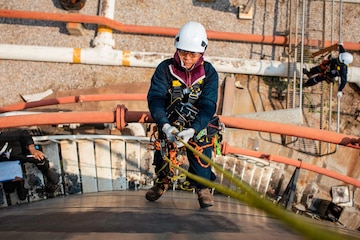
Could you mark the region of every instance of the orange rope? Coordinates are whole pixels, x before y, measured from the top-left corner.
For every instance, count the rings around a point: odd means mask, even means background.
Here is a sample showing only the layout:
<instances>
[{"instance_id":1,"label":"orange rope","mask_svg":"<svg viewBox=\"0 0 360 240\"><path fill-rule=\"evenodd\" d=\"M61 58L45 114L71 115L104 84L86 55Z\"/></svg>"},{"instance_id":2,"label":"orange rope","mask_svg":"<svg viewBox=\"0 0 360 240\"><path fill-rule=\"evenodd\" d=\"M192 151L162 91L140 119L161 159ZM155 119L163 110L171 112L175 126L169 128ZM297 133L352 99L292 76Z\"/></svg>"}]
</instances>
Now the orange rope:
<instances>
[{"instance_id":1,"label":"orange rope","mask_svg":"<svg viewBox=\"0 0 360 240\"><path fill-rule=\"evenodd\" d=\"M196 142L190 141L189 144L193 146L195 150L199 151L201 154L205 148L213 146L213 143L208 144L206 145L200 146L195 143ZM201 161L200 157L197 155L193 154L194 156L197 160L200 166L204 168L208 168L210 166L209 162L208 164L203 164Z\"/></svg>"},{"instance_id":2,"label":"orange rope","mask_svg":"<svg viewBox=\"0 0 360 240\"><path fill-rule=\"evenodd\" d=\"M176 166L179 166L185 163L186 158L184 157L181 158L181 162L180 160L179 162L177 156L178 150L175 143L167 142L169 152L169 156L168 156L171 163L172 164ZM149 149L156 150L161 150L161 143L157 137L156 135L157 129L156 125L154 127L150 139L154 139L154 141L149 144ZM208 145L201 146L197 145L194 141L188 142L193 145L196 150L202 153L204 149L213 146L215 146L215 142L216 140L214 136L211 140L211 143L207 144ZM199 156L194 154L194 156L197 160L200 166L204 168L208 168L211 164L203 164ZM174 173L174 168L170 166L170 171Z\"/></svg>"}]
</instances>

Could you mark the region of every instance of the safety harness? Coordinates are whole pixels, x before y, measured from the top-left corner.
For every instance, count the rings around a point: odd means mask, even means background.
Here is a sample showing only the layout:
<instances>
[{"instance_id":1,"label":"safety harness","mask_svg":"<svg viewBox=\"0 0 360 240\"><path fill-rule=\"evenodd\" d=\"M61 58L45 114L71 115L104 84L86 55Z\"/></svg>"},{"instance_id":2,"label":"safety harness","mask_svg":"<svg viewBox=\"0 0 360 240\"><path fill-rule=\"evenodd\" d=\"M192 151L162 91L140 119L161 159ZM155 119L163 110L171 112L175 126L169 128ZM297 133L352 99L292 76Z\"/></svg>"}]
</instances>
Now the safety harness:
<instances>
[{"instance_id":1,"label":"safety harness","mask_svg":"<svg viewBox=\"0 0 360 240\"><path fill-rule=\"evenodd\" d=\"M204 79L199 80L188 88L178 80L176 79L171 81L171 87L169 91L171 95L171 103L166 110L168 118L171 124L177 127L181 131L184 129L191 127L191 124L196 117L199 111L194 105L201 95ZM223 124L221 124L218 117L214 117L206 128L201 130L189 143L195 149L201 153L203 152L205 148L214 146L215 154L221 154L219 143L222 139L220 132L222 133L225 128ZM186 159L184 149L177 148L175 143L169 142L157 128L155 125L151 137L151 149L158 150L162 156L167 156L172 164L179 166L183 164ZM194 154L200 166L207 168L211 165L202 163L200 157ZM169 167L170 171L170 177L174 177L175 173L173 168ZM162 168L157 171L157 174L165 170L168 164L165 164ZM209 144L201 145L197 144L204 141L209 141ZM184 152L184 154L179 154L179 152Z\"/></svg>"},{"instance_id":2,"label":"safety harness","mask_svg":"<svg viewBox=\"0 0 360 240\"><path fill-rule=\"evenodd\" d=\"M177 127L181 132L185 128L190 127L192 121L195 120L196 116L198 113L198 109L193 105L198 99L201 94L201 87L203 83L202 78L193 85L188 88L183 87L183 84L178 80L173 80L171 86L170 92L171 96L171 103L166 110L168 119L169 119L170 123Z\"/></svg>"},{"instance_id":3,"label":"safety harness","mask_svg":"<svg viewBox=\"0 0 360 240\"><path fill-rule=\"evenodd\" d=\"M319 74L321 76L326 76L326 80L329 84L330 83L334 81L334 76L338 76L340 75L339 72L341 68L341 63L338 62L338 60L337 58L335 63L334 60L336 59L331 58L331 55L329 55L328 59L324 59L319 66L319 67L321 71ZM337 74L333 73L333 71L336 71Z\"/></svg>"}]
</instances>

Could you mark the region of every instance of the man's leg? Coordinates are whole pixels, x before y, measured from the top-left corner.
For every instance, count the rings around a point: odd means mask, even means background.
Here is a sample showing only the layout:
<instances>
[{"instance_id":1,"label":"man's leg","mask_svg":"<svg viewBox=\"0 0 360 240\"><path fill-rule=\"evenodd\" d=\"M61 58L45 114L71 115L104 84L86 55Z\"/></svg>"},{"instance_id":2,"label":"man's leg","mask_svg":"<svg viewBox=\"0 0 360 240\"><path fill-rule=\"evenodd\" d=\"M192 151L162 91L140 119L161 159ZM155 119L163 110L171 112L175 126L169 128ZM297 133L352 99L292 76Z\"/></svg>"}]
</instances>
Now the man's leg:
<instances>
[{"instance_id":1,"label":"man's leg","mask_svg":"<svg viewBox=\"0 0 360 240\"><path fill-rule=\"evenodd\" d=\"M22 163L24 163L26 162L35 164L36 166L41 172L46 179L47 183L53 184L56 185L59 183L59 176L55 171L50 168L49 162L46 158L41 161L38 160L32 157L28 157L20 159Z\"/></svg>"},{"instance_id":2,"label":"man's leg","mask_svg":"<svg viewBox=\"0 0 360 240\"><path fill-rule=\"evenodd\" d=\"M195 156L192 152L188 150L189 168L189 172L206 179L212 181L214 181L216 178L215 174L211 171L211 166L200 158ZM214 203L212 194L207 186L204 185L194 181L195 180L189 179L189 181L193 184L196 189L198 196L198 200L201 208L206 208L212 206L213 206ZM207 147L205 148L204 148L202 153L206 156L211 159L213 150L213 147ZM199 146L203 146L208 144L208 140L207 142L199 143Z\"/></svg>"},{"instance_id":3,"label":"man's leg","mask_svg":"<svg viewBox=\"0 0 360 240\"><path fill-rule=\"evenodd\" d=\"M318 75L310 79L302 85L304 86L302 87L308 87L313 86L326 79L324 78L326 77Z\"/></svg>"},{"instance_id":4,"label":"man's leg","mask_svg":"<svg viewBox=\"0 0 360 240\"><path fill-rule=\"evenodd\" d=\"M322 69L318 66L314 66L316 67L312 67L309 72L307 69L303 68L303 74L305 74L309 79L314 75L318 74L322 72Z\"/></svg>"},{"instance_id":5,"label":"man's leg","mask_svg":"<svg viewBox=\"0 0 360 240\"><path fill-rule=\"evenodd\" d=\"M17 179L10 181L3 182L3 188L6 194L7 193L12 193L16 190L17 195L19 199L19 200L23 201L26 200L28 193L28 189L25 188L24 183L24 179L18 178L20 179Z\"/></svg>"},{"instance_id":6,"label":"man's leg","mask_svg":"<svg viewBox=\"0 0 360 240\"><path fill-rule=\"evenodd\" d=\"M58 187L59 179L59 174L50 168L49 162L46 158L41 161L38 160L32 157L29 157L19 156L16 158L20 160L22 164L27 163L33 163L40 170L44 177L45 182L45 186L48 197L54 197L55 192Z\"/></svg>"},{"instance_id":7,"label":"man's leg","mask_svg":"<svg viewBox=\"0 0 360 240\"><path fill-rule=\"evenodd\" d=\"M310 75L313 75L322 73L323 71L320 66L314 66L316 67L312 67L310 70Z\"/></svg>"},{"instance_id":8,"label":"man's leg","mask_svg":"<svg viewBox=\"0 0 360 240\"><path fill-rule=\"evenodd\" d=\"M307 69L303 68L303 74L305 74L309 79L311 76L311 75L309 71Z\"/></svg>"},{"instance_id":9,"label":"man's leg","mask_svg":"<svg viewBox=\"0 0 360 240\"><path fill-rule=\"evenodd\" d=\"M169 186L169 173L170 171L169 166L163 159L160 151L156 150L154 154L154 161L153 165L155 165L155 171L157 175L154 186L148 190L145 196L145 198L149 201L155 201L157 200L168 190Z\"/></svg>"}]
</instances>

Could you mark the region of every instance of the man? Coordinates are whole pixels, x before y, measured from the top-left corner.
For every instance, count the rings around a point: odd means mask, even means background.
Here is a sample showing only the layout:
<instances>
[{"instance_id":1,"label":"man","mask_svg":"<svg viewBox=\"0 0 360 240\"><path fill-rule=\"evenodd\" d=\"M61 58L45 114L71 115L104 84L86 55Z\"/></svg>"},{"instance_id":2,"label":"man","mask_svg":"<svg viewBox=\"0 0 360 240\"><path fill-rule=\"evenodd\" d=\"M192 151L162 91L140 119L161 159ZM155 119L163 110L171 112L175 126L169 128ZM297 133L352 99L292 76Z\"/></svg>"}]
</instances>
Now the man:
<instances>
[{"instance_id":1,"label":"man","mask_svg":"<svg viewBox=\"0 0 360 240\"><path fill-rule=\"evenodd\" d=\"M55 190L56 186L59 182L59 175L51 169L50 170L49 161L45 157L44 153L36 148L33 140L31 136L27 130L18 130L0 131L0 161L4 161L19 160L22 164L27 163L31 163L35 164L42 173L45 178L46 189L48 193L48 197L53 197L53 193ZM24 179L17 179L17 180L4 183L4 190L7 192L13 192L16 188L18 196L20 200L25 200L27 196L27 189L24 188Z\"/></svg>"},{"instance_id":2,"label":"man","mask_svg":"<svg viewBox=\"0 0 360 240\"><path fill-rule=\"evenodd\" d=\"M352 63L354 57L350 53L346 52L342 44L339 44L339 54L337 58L332 58L330 54L329 58L324 60L321 64L310 69L310 71L304 68L303 73L310 79L302 87L307 87L312 86L320 82L325 80L329 82L335 82L335 77L340 76L341 81L338 90L337 95L339 99L343 95L342 91L345 86L347 82L348 65Z\"/></svg>"},{"instance_id":3,"label":"man","mask_svg":"<svg viewBox=\"0 0 360 240\"><path fill-rule=\"evenodd\" d=\"M151 80L151 85L147 97L149 110L159 129L159 141L161 146L167 145L169 151L173 145L176 152L183 147L183 144L176 139L181 138L184 142L188 142L202 151L202 153L211 159L213 148L210 137L207 136L206 128L216 112L216 105L218 97L218 74L212 65L208 62L204 61L203 57L208 44L207 34L205 29L200 23L194 22L187 22L180 30L175 38L175 43L176 51L173 58L165 60L159 64L154 73ZM171 174L171 170L162 157L165 156L169 157L168 151L163 147L156 149L154 156L154 162L157 179L155 185L146 194L146 199L150 201L156 201L169 187ZM209 165L187 149L187 156L189 163L189 167L188 171L203 178L214 181L216 178ZM209 188L190 179L189 180L197 191L199 204L202 209L213 205L213 197Z\"/></svg>"}]
</instances>

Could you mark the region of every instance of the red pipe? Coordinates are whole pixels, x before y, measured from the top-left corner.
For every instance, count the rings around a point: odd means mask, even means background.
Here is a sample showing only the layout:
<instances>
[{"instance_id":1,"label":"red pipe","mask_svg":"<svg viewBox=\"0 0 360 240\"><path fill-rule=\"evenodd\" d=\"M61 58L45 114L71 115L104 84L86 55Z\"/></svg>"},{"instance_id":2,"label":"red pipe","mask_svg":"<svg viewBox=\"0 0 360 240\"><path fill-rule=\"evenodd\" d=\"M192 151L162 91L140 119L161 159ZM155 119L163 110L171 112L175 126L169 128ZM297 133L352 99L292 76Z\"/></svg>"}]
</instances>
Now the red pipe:
<instances>
[{"instance_id":1,"label":"red pipe","mask_svg":"<svg viewBox=\"0 0 360 240\"><path fill-rule=\"evenodd\" d=\"M273 133L298 137L322 141L326 142L360 149L359 142L360 144L360 138L343 134L312 128L293 125L273 122L253 119L224 116L219 116L220 120L224 123L226 127L241 129L252 130L256 131Z\"/></svg>"},{"instance_id":2,"label":"red pipe","mask_svg":"<svg viewBox=\"0 0 360 240\"><path fill-rule=\"evenodd\" d=\"M85 23L101 25L123 32L127 33L146 34L168 36L172 37L176 35L179 29L177 28L170 28L151 26L127 25L102 16L93 16L73 13L69 14L57 13L50 13L30 11L8 10L0 9L0 17L5 18L11 18L28 19L48 21L69 22ZM234 41L258 43L277 45L285 45L289 44L288 39L283 36L270 36L251 34L246 34L226 32L210 31L206 31L209 39L229 41ZM360 50L360 43L343 42L345 49L350 50ZM321 40L304 40L304 45L319 47L323 47ZM330 46L334 43L330 41L324 41L324 47ZM296 42L292 42L293 45Z\"/></svg>"},{"instance_id":3,"label":"red pipe","mask_svg":"<svg viewBox=\"0 0 360 240\"><path fill-rule=\"evenodd\" d=\"M0 107L0 113L12 111L24 110L25 109L38 107L58 104L81 103L86 102L109 101L146 101L146 94L97 94L95 95L82 95L62 97L55 98L51 99L47 99L36 101L24 103L23 102L5 106Z\"/></svg>"},{"instance_id":4,"label":"red pipe","mask_svg":"<svg viewBox=\"0 0 360 240\"><path fill-rule=\"evenodd\" d=\"M305 169L314 172L327 176L358 187L360 187L360 181L358 180L326 169L313 165L300 161L284 157L273 155L251 150L236 148L230 146L225 142L222 146L222 155L233 154L239 154L243 155L250 156L266 160L271 161L282 163L296 167Z\"/></svg>"}]
</instances>

